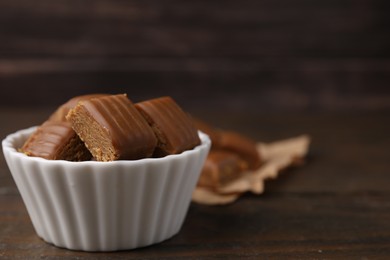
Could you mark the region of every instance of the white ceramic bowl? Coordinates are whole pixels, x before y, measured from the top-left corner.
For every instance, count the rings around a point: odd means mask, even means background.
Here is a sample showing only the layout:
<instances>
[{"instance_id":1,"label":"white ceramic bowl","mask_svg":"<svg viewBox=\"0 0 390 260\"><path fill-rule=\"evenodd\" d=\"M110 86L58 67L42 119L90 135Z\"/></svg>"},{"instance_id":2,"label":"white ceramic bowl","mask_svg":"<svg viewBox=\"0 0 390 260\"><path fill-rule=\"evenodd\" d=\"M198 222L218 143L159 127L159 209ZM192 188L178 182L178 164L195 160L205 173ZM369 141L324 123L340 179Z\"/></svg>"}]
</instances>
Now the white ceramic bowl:
<instances>
[{"instance_id":1,"label":"white ceramic bowl","mask_svg":"<svg viewBox=\"0 0 390 260\"><path fill-rule=\"evenodd\" d=\"M48 160L36 157L29 157L17 151L28 137L36 128L32 127L7 136L2 142L3 151L8 165L24 202L37 234L47 242L57 246L75 250L94 251L108 251L132 249L157 243L167 239L178 233L182 225L190 203L192 194L211 144L207 135L199 133L202 143L193 149L177 155L172 155L161 158L153 158L130 161L98 162L94 161L78 162L72 162L60 160Z\"/></svg>"}]
</instances>

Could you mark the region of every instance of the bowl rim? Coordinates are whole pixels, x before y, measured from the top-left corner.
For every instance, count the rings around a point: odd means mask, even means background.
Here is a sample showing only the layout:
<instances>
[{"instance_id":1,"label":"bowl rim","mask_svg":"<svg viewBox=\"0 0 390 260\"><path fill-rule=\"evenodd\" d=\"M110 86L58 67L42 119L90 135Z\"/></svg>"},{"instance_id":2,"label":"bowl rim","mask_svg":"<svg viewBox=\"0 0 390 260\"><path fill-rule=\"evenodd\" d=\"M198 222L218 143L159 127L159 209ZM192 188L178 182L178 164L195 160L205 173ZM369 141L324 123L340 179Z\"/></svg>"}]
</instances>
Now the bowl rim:
<instances>
[{"instance_id":1,"label":"bowl rim","mask_svg":"<svg viewBox=\"0 0 390 260\"><path fill-rule=\"evenodd\" d=\"M142 163L158 163L158 162L162 163L171 160L176 160L190 155L195 154L204 149L209 149L211 145L211 141L208 135L200 131L198 133L201 143L197 146L190 150L187 150L179 154L173 154L158 158L145 158L133 160L119 160L107 162L95 161L90 160L88 161L82 161L78 162L74 161L58 160L51 160L39 157L29 156L23 153L18 151L13 142L17 139L22 138L22 135L27 135L27 139L39 126L33 126L28 128L22 129L8 135L2 140L2 146L4 155L7 153L14 157L18 157L24 160L33 161L40 163L57 164L62 164L71 166L80 165L86 166L105 165L134 165Z\"/></svg>"}]
</instances>

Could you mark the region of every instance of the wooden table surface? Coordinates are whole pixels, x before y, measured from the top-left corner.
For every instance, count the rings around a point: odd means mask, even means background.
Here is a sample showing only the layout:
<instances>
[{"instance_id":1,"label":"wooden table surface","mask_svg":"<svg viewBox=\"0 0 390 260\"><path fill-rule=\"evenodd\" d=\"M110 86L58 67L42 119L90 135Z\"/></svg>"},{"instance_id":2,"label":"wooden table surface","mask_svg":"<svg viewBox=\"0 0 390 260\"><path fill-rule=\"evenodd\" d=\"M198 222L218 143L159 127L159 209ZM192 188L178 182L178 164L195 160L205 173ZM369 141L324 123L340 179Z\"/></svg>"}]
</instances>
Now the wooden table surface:
<instances>
[{"instance_id":1,"label":"wooden table surface","mask_svg":"<svg viewBox=\"0 0 390 260\"><path fill-rule=\"evenodd\" d=\"M286 170L277 180L271 180L266 183L266 192L259 196L247 194L231 205L223 206L206 206L192 203L183 226L179 234L168 240L159 244L137 250L108 253L88 253L57 248L42 241L35 233L26 210L3 157L0 158L0 259L64 258L93 259L111 259L123 257L127 259L214 258L273 258L284 259L288 257L303 259L385 259L390 257L390 124L389 113L384 113L312 114L298 114L250 115L234 114L226 115L216 112L206 114L201 111L197 115L217 122L220 126L240 131L258 140L267 142L304 133L310 134L313 140L306 164L302 167ZM48 116L51 110L25 109L0 109L1 126L0 131L1 139L16 130L38 124Z\"/></svg>"}]
</instances>

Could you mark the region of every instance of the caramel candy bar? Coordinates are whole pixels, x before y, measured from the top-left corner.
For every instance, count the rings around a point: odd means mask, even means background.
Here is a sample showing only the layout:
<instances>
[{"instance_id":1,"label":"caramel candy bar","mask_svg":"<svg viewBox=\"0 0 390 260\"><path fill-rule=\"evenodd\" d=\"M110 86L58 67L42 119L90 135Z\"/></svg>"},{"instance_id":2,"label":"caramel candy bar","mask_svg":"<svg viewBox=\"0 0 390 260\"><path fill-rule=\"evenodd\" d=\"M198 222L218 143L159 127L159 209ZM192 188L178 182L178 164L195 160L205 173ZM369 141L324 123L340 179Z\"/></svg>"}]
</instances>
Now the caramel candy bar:
<instances>
[{"instance_id":1,"label":"caramel candy bar","mask_svg":"<svg viewBox=\"0 0 390 260\"><path fill-rule=\"evenodd\" d=\"M261 164L261 159L259 154L256 148L256 142L238 133L232 131L228 131L220 130L216 129L204 122L199 120L193 120L197 128L209 136L212 142L212 149L218 149L228 151L235 153L240 156L243 160L247 162L249 169L257 169Z\"/></svg>"},{"instance_id":2,"label":"caramel candy bar","mask_svg":"<svg viewBox=\"0 0 390 260\"><path fill-rule=\"evenodd\" d=\"M200 130L202 132L208 135L211 141L211 148L217 148L221 146L221 131L217 129L214 128L208 124L198 119L193 119L194 124L196 128Z\"/></svg>"},{"instance_id":3,"label":"caramel candy bar","mask_svg":"<svg viewBox=\"0 0 390 260\"><path fill-rule=\"evenodd\" d=\"M92 156L84 144L79 138L72 128L70 124L66 121L65 116L69 111L72 108L81 100L85 100L94 97L103 96L103 94L93 94L89 95L78 96L71 99L62 105L33 133L20 150L21 151L30 156L36 156L53 160L59 159L73 161L78 161L89 160Z\"/></svg>"},{"instance_id":4,"label":"caramel candy bar","mask_svg":"<svg viewBox=\"0 0 390 260\"><path fill-rule=\"evenodd\" d=\"M48 120L50 121L59 122L67 122L66 118L65 118L69 111L71 109L75 107L79 101L85 100L98 97L105 96L108 94L89 94L87 95L83 95L75 97L71 99L59 107L57 109L49 118Z\"/></svg>"},{"instance_id":5,"label":"caramel candy bar","mask_svg":"<svg viewBox=\"0 0 390 260\"><path fill-rule=\"evenodd\" d=\"M159 157L171 154L177 154L187 150L191 149L200 144L200 141L197 130L189 117L177 104L171 97L162 97L138 103L135 106L145 118L156 134L158 141L154 156Z\"/></svg>"},{"instance_id":6,"label":"caramel candy bar","mask_svg":"<svg viewBox=\"0 0 390 260\"><path fill-rule=\"evenodd\" d=\"M56 122L46 121L31 135L20 150L22 152L29 156L34 156L52 160L59 160L80 161L89 160L92 156L84 144L73 130L68 122Z\"/></svg>"},{"instance_id":7,"label":"caramel candy bar","mask_svg":"<svg viewBox=\"0 0 390 260\"><path fill-rule=\"evenodd\" d=\"M143 158L151 156L156 146L157 140L152 129L127 97L125 93L118 95L114 95L106 96L80 101L76 107L70 110L66 119L71 122L73 128L90 151L97 161L111 161L121 159L126 159L130 160Z\"/></svg>"},{"instance_id":8,"label":"caramel candy bar","mask_svg":"<svg viewBox=\"0 0 390 260\"><path fill-rule=\"evenodd\" d=\"M203 187L215 189L221 186L225 185L231 181L236 179L247 169L247 165L240 157L235 154L231 152L219 150L211 150L206 160L204 165L197 185Z\"/></svg>"},{"instance_id":9,"label":"caramel candy bar","mask_svg":"<svg viewBox=\"0 0 390 260\"><path fill-rule=\"evenodd\" d=\"M233 152L237 154L244 160L248 163L248 167L253 170L259 168L261 164L261 159L259 154L256 148L256 143L250 139L242 135L235 132L227 131L222 131L221 134L219 147L217 148Z\"/></svg>"}]
</instances>

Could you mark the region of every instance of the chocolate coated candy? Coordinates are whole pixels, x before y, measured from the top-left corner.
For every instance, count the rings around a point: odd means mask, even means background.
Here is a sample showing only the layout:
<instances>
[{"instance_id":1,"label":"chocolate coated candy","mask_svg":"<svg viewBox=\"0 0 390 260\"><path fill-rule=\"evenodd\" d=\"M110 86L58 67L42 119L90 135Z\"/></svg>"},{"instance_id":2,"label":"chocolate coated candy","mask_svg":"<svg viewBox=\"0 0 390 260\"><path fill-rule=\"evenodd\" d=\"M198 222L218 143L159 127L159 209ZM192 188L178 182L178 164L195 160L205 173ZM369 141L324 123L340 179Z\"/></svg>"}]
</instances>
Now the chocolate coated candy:
<instances>
[{"instance_id":1,"label":"chocolate coated candy","mask_svg":"<svg viewBox=\"0 0 390 260\"><path fill-rule=\"evenodd\" d=\"M91 155L77 135L71 127L69 123L63 122L54 122L46 121L31 135L20 150L22 152L29 156L41 157L46 159L55 160L83 161L91 159Z\"/></svg>"},{"instance_id":2,"label":"chocolate coated candy","mask_svg":"<svg viewBox=\"0 0 390 260\"><path fill-rule=\"evenodd\" d=\"M88 160L91 158L91 154L79 138L65 118L66 114L81 100L84 100L95 97L102 96L105 94L93 94L89 95L86 95L74 97L62 105L33 133L20 150L30 156L35 156L53 160L58 159L77 161Z\"/></svg>"},{"instance_id":3,"label":"chocolate coated candy","mask_svg":"<svg viewBox=\"0 0 390 260\"><path fill-rule=\"evenodd\" d=\"M218 149L228 151L235 153L239 156L245 161L246 161L250 169L257 169L261 164L261 159L259 154L256 148L256 142L238 133L232 131L228 131L220 130L216 129L204 122L199 120L193 120L197 128L208 135L212 142L212 149Z\"/></svg>"},{"instance_id":4,"label":"chocolate coated candy","mask_svg":"<svg viewBox=\"0 0 390 260\"><path fill-rule=\"evenodd\" d=\"M79 101L85 100L98 97L105 96L108 94L87 94L89 95L85 95L77 96L69 100L65 103L59 107L57 109L49 118L48 120L58 122L58 121L63 122L67 122L66 118L65 118L69 111L71 109L75 107Z\"/></svg>"},{"instance_id":5,"label":"chocolate coated candy","mask_svg":"<svg viewBox=\"0 0 390 260\"><path fill-rule=\"evenodd\" d=\"M235 154L231 152L219 150L211 150L209 154L203 167L201 175L198 182L198 186L206 187L211 188L217 188L226 184L236 179L247 169L247 165L240 157Z\"/></svg>"},{"instance_id":6,"label":"chocolate coated candy","mask_svg":"<svg viewBox=\"0 0 390 260\"><path fill-rule=\"evenodd\" d=\"M251 169L256 169L260 167L261 163L261 159L259 154L256 148L256 143L250 139L242 135L235 132L227 131L222 131L221 134L219 148L225 150L233 152L237 154L244 160L248 163L248 167Z\"/></svg>"},{"instance_id":7,"label":"chocolate coated candy","mask_svg":"<svg viewBox=\"0 0 390 260\"><path fill-rule=\"evenodd\" d=\"M146 121L125 94L120 95L114 95L106 96L80 101L76 107L70 110L66 117L72 124L73 128L83 141L94 157L99 161L110 161L120 159L124 159L131 160L149 157L153 154L157 141L153 131Z\"/></svg>"},{"instance_id":8,"label":"chocolate coated candy","mask_svg":"<svg viewBox=\"0 0 390 260\"><path fill-rule=\"evenodd\" d=\"M162 97L138 103L135 106L145 118L154 131L158 139L158 143L155 151L154 156L158 157L173 154L177 154L187 150L191 149L200 144L200 141L197 130L189 117L177 104L171 97Z\"/></svg>"},{"instance_id":9,"label":"chocolate coated candy","mask_svg":"<svg viewBox=\"0 0 390 260\"><path fill-rule=\"evenodd\" d=\"M202 132L208 135L211 141L212 148L216 148L220 146L221 142L221 131L200 120L198 119L193 119L194 124L196 128L200 130Z\"/></svg>"}]
</instances>

